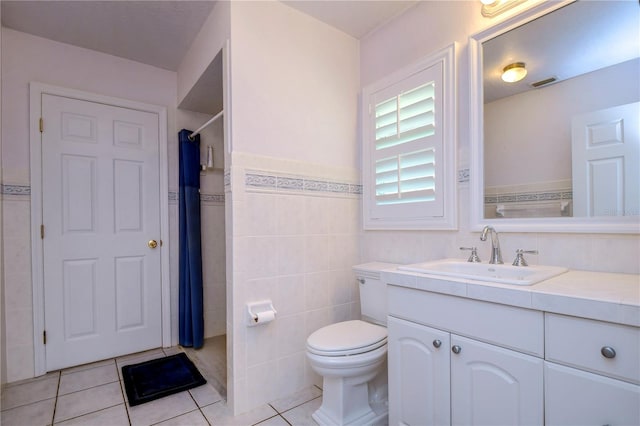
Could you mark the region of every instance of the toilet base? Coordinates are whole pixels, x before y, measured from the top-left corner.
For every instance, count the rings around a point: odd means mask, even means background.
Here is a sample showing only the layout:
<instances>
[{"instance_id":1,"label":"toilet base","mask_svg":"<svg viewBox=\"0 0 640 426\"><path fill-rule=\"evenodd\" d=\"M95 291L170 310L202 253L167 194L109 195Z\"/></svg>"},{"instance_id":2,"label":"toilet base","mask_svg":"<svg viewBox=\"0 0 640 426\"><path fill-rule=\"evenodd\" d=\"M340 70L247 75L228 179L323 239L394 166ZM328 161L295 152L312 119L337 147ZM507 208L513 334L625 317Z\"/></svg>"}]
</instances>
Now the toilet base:
<instances>
[{"instance_id":1,"label":"toilet base","mask_svg":"<svg viewBox=\"0 0 640 426\"><path fill-rule=\"evenodd\" d=\"M367 374L354 377L324 377L323 388L322 405L312 416L317 423L324 426L371 425L386 425L388 421L388 406L386 401L371 401L370 386L369 382L378 372L374 370Z\"/></svg>"},{"instance_id":2,"label":"toilet base","mask_svg":"<svg viewBox=\"0 0 640 426\"><path fill-rule=\"evenodd\" d=\"M378 403L376 404L371 404L372 410L364 414L360 417L353 419L347 423L337 424L335 420L327 415L325 411L321 408L317 410L312 414L312 418L320 425L335 426L365 426L388 426L388 407L384 404Z\"/></svg>"}]
</instances>

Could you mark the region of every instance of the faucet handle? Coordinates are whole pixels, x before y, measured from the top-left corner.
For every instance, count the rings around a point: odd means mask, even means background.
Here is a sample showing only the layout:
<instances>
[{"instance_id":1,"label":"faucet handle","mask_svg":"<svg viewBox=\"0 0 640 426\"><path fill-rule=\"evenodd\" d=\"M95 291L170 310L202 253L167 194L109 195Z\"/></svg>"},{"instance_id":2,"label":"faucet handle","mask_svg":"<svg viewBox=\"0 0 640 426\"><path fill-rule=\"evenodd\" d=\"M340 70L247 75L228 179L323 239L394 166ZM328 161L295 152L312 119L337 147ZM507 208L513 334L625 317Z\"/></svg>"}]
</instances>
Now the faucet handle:
<instances>
[{"instance_id":1,"label":"faucet handle","mask_svg":"<svg viewBox=\"0 0 640 426\"><path fill-rule=\"evenodd\" d=\"M477 254L477 248L475 247L460 247L460 250L467 250L471 251L470 257L469 257L467 261L470 262L475 263L479 263L482 261L481 260Z\"/></svg>"},{"instance_id":2,"label":"faucet handle","mask_svg":"<svg viewBox=\"0 0 640 426\"><path fill-rule=\"evenodd\" d=\"M511 265L516 266L528 266L528 264L524 258L524 254L526 253L531 254L538 254L538 250L531 250L517 249L516 252L516 257Z\"/></svg>"}]
</instances>

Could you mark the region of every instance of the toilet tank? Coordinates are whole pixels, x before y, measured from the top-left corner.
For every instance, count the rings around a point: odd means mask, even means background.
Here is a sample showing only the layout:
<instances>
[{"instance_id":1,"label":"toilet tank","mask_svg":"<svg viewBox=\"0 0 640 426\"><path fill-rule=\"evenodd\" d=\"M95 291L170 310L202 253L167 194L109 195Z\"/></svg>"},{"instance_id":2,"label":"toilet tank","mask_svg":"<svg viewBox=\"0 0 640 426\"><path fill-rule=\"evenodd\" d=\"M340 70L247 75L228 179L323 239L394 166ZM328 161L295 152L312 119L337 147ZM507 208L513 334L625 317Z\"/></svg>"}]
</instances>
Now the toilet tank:
<instances>
[{"instance_id":1,"label":"toilet tank","mask_svg":"<svg viewBox=\"0 0 640 426\"><path fill-rule=\"evenodd\" d=\"M381 281L380 276L381 271L389 269L395 269L398 265L388 263L372 262L353 267L358 283L360 299L361 316L363 320L386 326L388 310L387 305L387 287L385 282Z\"/></svg>"}]
</instances>

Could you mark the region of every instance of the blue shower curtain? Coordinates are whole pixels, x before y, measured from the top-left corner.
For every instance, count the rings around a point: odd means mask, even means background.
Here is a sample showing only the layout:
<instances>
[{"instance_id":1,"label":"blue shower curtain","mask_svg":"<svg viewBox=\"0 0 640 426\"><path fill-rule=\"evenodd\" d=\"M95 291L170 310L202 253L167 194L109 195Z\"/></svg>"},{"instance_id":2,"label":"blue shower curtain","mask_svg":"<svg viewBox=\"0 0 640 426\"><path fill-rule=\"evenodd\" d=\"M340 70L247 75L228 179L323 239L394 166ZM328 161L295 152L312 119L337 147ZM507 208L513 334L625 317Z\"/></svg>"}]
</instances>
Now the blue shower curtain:
<instances>
[{"instance_id":1,"label":"blue shower curtain","mask_svg":"<svg viewBox=\"0 0 640 426\"><path fill-rule=\"evenodd\" d=\"M200 180L200 137L196 136L194 141L190 141L188 137L192 132L184 129L179 132L179 236L180 240L179 251L179 344L186 347L200 348L203 344L204 334L202 266L201 243Z\"/></svg>"}]
</instances>

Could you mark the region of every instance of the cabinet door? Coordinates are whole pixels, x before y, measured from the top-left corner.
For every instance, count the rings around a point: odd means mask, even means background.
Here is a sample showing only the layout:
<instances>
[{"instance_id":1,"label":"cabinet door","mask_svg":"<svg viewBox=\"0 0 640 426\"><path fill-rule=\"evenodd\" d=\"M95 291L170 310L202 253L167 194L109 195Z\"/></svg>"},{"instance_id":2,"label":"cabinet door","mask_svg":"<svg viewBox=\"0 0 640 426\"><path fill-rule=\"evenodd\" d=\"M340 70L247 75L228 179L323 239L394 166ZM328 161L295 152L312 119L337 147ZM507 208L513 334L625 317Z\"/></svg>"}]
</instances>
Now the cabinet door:
<instances>
[{"instance_id":1,"label":"cabinet door","mask_svg":"<svg viewBox=\"0 0 640 426\"><path fill-rule=\"evenodd\" d=\"M640 425L640 386L548 362L545 362L545 413L546 425L560 425L564 426L575 425L585 426L594 425Z\"/></svg>"},{"instance_id":2,"label":"cabinet door","mask_svg":"<svg viewBox=\"0 0 640 426\"><path fill-rule=\"evenodd\" d=\"M452 425L543 425L543 360L538 358L458 336L451 335L451 392Z\"/></svg>"},{"instance_id":3,"label":"cabinet door","mask_svg":"<svg viewBox=\"0 0 640 426\"><path fill-rule=\"evenodd\" d=\"M389 316L388 325L389 411L390 425L409 425L422 426L450 424L449 347L450 340L449 333L395 318Z\"/></svg>"}]
</instances>

